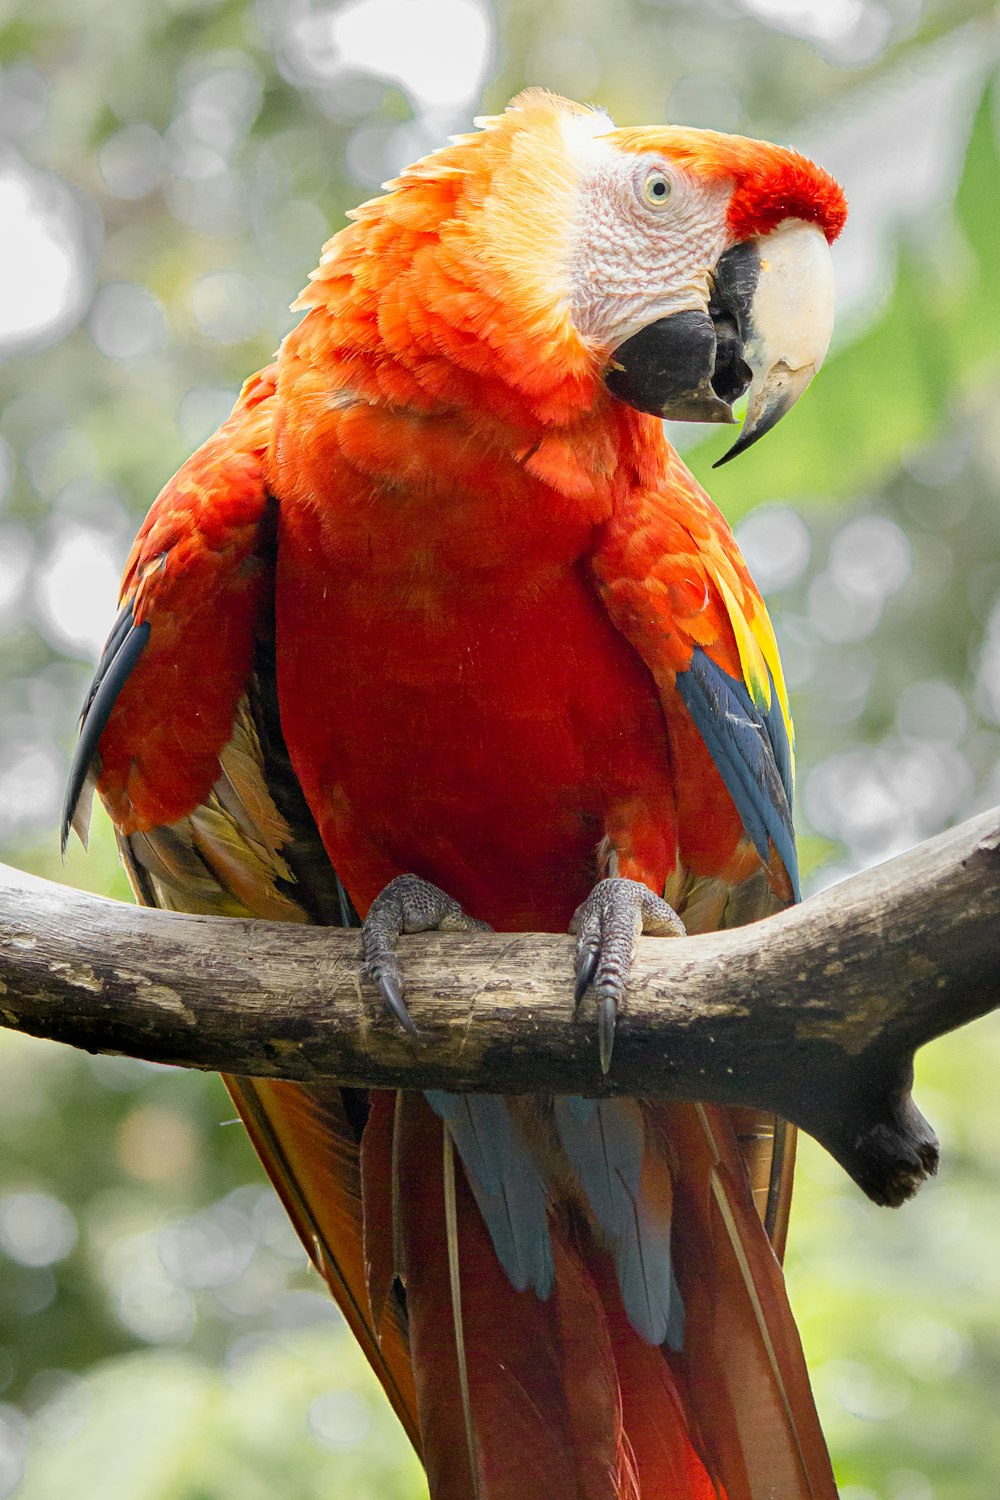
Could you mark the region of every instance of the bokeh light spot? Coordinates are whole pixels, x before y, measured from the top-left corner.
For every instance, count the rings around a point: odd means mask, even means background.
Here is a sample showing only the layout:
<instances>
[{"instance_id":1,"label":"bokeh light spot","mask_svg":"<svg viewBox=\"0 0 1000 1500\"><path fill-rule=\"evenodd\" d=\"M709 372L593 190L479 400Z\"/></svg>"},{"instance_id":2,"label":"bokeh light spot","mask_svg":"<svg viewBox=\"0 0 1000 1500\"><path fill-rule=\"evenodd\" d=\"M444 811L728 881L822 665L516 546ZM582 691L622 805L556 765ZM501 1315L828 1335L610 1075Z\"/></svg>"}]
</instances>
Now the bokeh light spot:
<instances>
[{"instance_id":1,"label":"bokeh light spot","mask_svg":"<svg viewBox=\"0 0 1000 1500\"><path fill-rule=\"evenodd\" d=\"M741 0L744 8L769 25L814 42L831 60L844 65L858 65L877 56L889 41L892 30L892 15L879 0Z\"/></svg>"},{"instance_id":2,"label":"bokeh light spot","mask_svg":"<svg viewBox=\"0 0 1000 1500\"><path fill-rule=\"evenodd\" d=\"M153 358L164 349L167 337L167 324L163 308L158 299L145 288L130 282L109 283L99 288L87 323L97 349L109 359L130 362Z\"/></svg>"},{"instance_id":3,"label":"bokeh light spot","mask_svg":"<svg viewBox=\"0 0 1000 1500\"><path fill-rule=\"evenodd\" d=\"M969 1352L967 1342L953 1324L931 1314L918 1313L902 1317L898 1312L881 1320L878 1329L884 1347L914 1378L932 1382L945 1381L957 1372Z\"/></svg>"},{"instance_id":4,"label":"bokeh light spot","mask_svg":"<svg viewBox=\"0 0 1000 1500\"><path fill-rule=\"evenodd\" d=\"M3 759L0 763L0 839L7 839L27 828L51 826L59 808L65 776L65 764L44 727L26 716L17 716L4 725Z\"/></svg>"},{"instance_id":5,"label":"bokeh light spot","mask_svg":"<svg viewBox=\"0 0 1000 1500\"><path fill-rule=\"evenodd\" d=\"M901 1379L893 1379L878 1372L860 1361L838 1360L829 1362L821 1367L824 1383L832 1387L835 1397L845 1410L866 1421L884 1421L900 1413L910 1401L909 1384Z\"/></svg>"},{"instance_id":6,"label":"bokeh light spot","mask_svg":"<svg viewBox=\"0 0 1000 1500\"><path fill-rule=\"evenodd\" d=\"M34 554L34 548L31 534L27 527L17 522L0 526L0 628L6 628L13 624L17 617Z\"/></svg>"},{"instance_id":7,"label":"bokeh light spot","mask_svg":"<svg viewBox=\"0 0 1000 1500\"><path fill-rule=\"evenodd\" d=\"M201 331L206 337L223 344L237 343L247 339L259 326L261 314L260 302L255 284L247 277L237 272L224 270L210 273L200 278L193 287L191 293L191 304L195 319Z\"/></svg>"},{"instance_id":8,"label":"bokeh light spot","mask_svg":"<svg viewBox=\"0 0 1000 1500\"><path fill-rule=\"evenodd\" d=\"M107 140L98 152L98 166L103 182L110 192L123 199L139 199L154 191L160 182L165 160L165 149L161 136L146 123L134 123L125 126Z\"/></svg>"},{"instance_id":9,"label":"bokeh light spot","mask_svg":"<svg viewBox=\"0 0 1000 1500\"><path fill-rule=\"evenodd\" d=\"M329 1391L313 1400L308 1409L308 1425L315 1438L326 1447L337 1452L349 1451L360 1446L372 1425L370 1405L359 1394L349 1391Z\"/></svg>"},{"instance_id":10,"label":"bokeh light spot","mask_svg":"<svg viewBox=\"0 0 1000 1500\"><path fill-rule=\"evenodd\" d=\"M23 1423L16 1421L16 1413L5 1407L0 1410L0 1497L5 1497L13 1493L23 1477L25 1460L25 1441Z\"/></svg>"},{"instance_id":11,"label":"bokeh light spot","mask_svg":"<svg viewBox=\"0 0 1000 1500\"><path fill-rule=\"evenodd\" d=\"M835 644L844 644L863 640L872 633L881 619L882 602L879 597L872 595L860 597L845 588L831 572L827 571L818 575L811 583L808 594L809 616L817 631L826 640Z\"/></svg>"},{"instance_id":12,"label":"bokeh light spot","mask_svg":"<svg viewBox=\"0 0 1000 1500\"><path fill-rule=\"evenodd\" d=\"M233 385L217 383L203 383L192 387L182 397L178 407L176 421L178 430L185 449L192 451L203 443L228 417L238 394L238 388Z\"/></svg>"},{"instance_id":13,"label":"bokeh light spot","mask_svg":"<svg viewBox=\"0 0 1000 1500\"><path fill-rule=\"evenodd\" d=\"M196 1325L196 1308L190 1293L174 1281L163 1266L158 1252L157 1235L145 1233L118 1240L107 1258L106 1274L112 1284L116 1314L122 1323L136 1338L149 1343L184 1343L191 1337Z\"/></svg>"},{"instance_id":14,"label":"bokeh light spot","mask_svg":"<svg viewBox=\"0 0 1000 1500\"><path fill-rule=\"evenodd\" d=\"M209 64L207 70L195 75L183 90L183 114L192 134L228 155L245 136L260 110L263 95L260 78L249 58L242 53L216 59L217 65Z\"/></svg>"},{"instance_id":15,"label":"bokeh light spot","mask_svg":"<svg viewBox=\"0 0 1000 1500\"><path fill-rule=\"evenodd\" d=\"M6 505L8 498L13 477L14 463L13 455L9 444L0 436L0 508Z\"/></svg>"},{"instance_id":16,"label":"bokeh light spot","mask_svg":"<svg viewBox=\"0 0 1000 1500\"><path fill-rule=\"evenodd\" d=\"M284 31L284 51L293 76L318 82L332 79L343 70L362 70L402 86L420 110L455 110L477 98L486 77L493 52L494 12L480 0L356 0L336 9L319 11L303 6L291 7L278 22Z\"/></svg>"},{"instance_id":17,"label":"bokeh light spot","mask_svg":"<svg viewBox=\"0 0 1000 1500\"><path fill-rule=\"evenodd\" d=\"M161 1262L175 1284L191 1290L201 1290L223 1286L236 1280L244 1273L254 1253L255 1242L247 1216L224 1201L168 1226L160 1234L158 1243Z\"/></svg>"},{"instance_id":18,"label":"bokeh light spot","mask_svg":"<svg viewBox=\"0 0 1000 1500\"><path fill-rule=\"evenodd\" d=\"M133 1109L123 1120L119 1128L117 1143L119 1156L125 1169L135 1178L152 1183L159 1183L190 1176L196 1164L197 1136L190 1122L176 1111L153 1105Z\"/></svg>"},{"instance_id":19,"label":"bokeh light spot","mask_svg":"<svg viewBox=\"0 0 1000 1500\"><path fill-rule=\"evenodd\" d=\"M838 533L831 544L829 567L839 587L860 598L884 599L899 591L908 578L912 561L910 544L903 529L887 516L870 515L857 517L846 524Z\"/></svg>"},{"instance_id":20,"label":"bokeh light spot","mask_svg":"<svg viewBox=\"0 0 1000 1500\"><path fill-rule=\"evenodd\" d=\"M896 721L900 733L917 738L940 740L957 743L963 738L968 726L968 714L963 697L952 684L942 681L919 681L904 689L897 706Z\"/></svg>"},{"instance_id":21,"label":"bokeh light spot","mask_svg":"<svg viewBox=\"0 0 1000 1500\"><path fill-rule=\"evenodd\" d=\"M11 152L0 169L0 292L0 355L28 344L38 345L60 339L79 318L88 292L88 270L79 201L55 174L30 169Z\"/></svg>"},{"instance_id":22,"label":"bokeh light spot","mask_svg":"<svg viewBox=\"0 0 1000 1500\"><path fill-rule=\"evenodd\" d=\"M976 677L976 696L977 706L984 717L993 723L1000 724L1000 599L991 611L979 659Z\"/></svg>"},{"instance_id":23,"label":"bokeh light spot","mask_svg":"<svg viewBox=\"0 0 1000 1500\"><path fill-rule=\"evenodd\" d=\"M765 594L788 588L798 582L808 565L811 551L811 539L809 529L799 513L788 505L771 504L757 507L739 525L736 532L737 541L758 587Z\"/></svg>"},{"instance_id":24,"label":"bokeh light spot","mask_svg":"<svg viewBox=\"0 0 1000 1500\"><path fill-rule=\"evenodd\" d=\"M4 69L0 91L0 135L10 140L26 137L43 125L48 112L51 92L50 84L44 73L33 62L20 62Z\"/></svg>"},{"instance_id":25,"label":"bokeh light spot","mask_svg":"<svg viewBox=\"0 0 1000 1500\"><path fill-rule=\"evenodd\" d=\"M43 631L52 642L94 661L98 658L114 619L120 569L105 536L89 528L71 524L63 527L57 534L49 552L37 573L36 596Z\"/></svg>"},{"instance_id":26,"label":"bokeh light spot","mask_svg":"<svg viewBox=\"0 0 1000 1500\"><path fill-rule=\"evenodd\" d=\"M22 1265L35 1268L49 1266L63 1259L71 1253L77 1243L77 1227L74 1215L62 1201L45 1192L31 1191L8 1194L0 1199L0 1246L10 1258Z\"/></svg>"},{"instance_id":27,"label":"bokeh light spot","mask_svg":"<svg viewBox=\"0 0 1000 1500\"><path fill-rule=\"evenodd\" d=\"M908 1469L894 1469L886 1475L888 1488L887 1492L888 1500L934 1500L935 1494L934 1487L926 1475L915 1470Z\"/></svg>"}]
</instances>

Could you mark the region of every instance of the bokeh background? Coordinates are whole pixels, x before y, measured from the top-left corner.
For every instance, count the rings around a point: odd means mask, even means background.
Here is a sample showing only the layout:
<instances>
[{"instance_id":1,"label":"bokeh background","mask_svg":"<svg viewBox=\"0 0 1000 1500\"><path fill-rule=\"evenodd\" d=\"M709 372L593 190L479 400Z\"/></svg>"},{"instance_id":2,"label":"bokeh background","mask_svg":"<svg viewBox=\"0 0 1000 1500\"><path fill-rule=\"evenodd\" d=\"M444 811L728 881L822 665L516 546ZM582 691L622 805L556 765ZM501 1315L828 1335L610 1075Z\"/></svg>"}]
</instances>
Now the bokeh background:
<instances>
[{"instance_id":1,"label":"bokeh background","mask_svg":"<svg viewBox=\"0 0 1000 1500\"><path fill-rule=\"evenodd\" d=\"M530 82L605 104L620 123L674 120L790 141L818 157L847 184L853 219L836 251L842 308L835 348L815 389L774 435L718 475L708 469L724 437L679 430L686 455L731 518L774 613L799 728L799 822L810 885L832 882L1000 799L1000 168L998 164L997 13L982 0L390 0L159 0L10 0L0 8L0 853L12 864L125 898L106 823L60 867L54 826L79 705L114 609L117 578L137 523L165 478L226 413L244 375L266 360L293 320L286 307L346 210L400 166ZM26 1500L415 1499L426 1492L404 1440L303 1257L215 1079L78 1053L3 1033L0 1045L0 1495ZM787 1273L845 1500L985 1500L1000 1488L1000 1026L983 1021L920 1058L919 1100L944 1137L940 1178L899 1214L873 1208L811 1142L804 1146Z\"/></svg>"}]
</instances>

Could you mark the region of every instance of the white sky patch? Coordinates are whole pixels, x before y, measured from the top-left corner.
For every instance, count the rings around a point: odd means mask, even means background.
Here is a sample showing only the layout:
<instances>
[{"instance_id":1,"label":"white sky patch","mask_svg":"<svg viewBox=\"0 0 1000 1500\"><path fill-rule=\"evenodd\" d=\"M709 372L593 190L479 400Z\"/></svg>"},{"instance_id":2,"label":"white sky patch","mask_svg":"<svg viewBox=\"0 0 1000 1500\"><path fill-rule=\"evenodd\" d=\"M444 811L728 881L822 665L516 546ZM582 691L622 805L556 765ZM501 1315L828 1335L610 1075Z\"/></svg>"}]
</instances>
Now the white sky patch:
<instances>
[{"instance_id":1,"label":"white sky patch","mask_svg":"<svg viewBox=\"0 0 1000 1500\"><path fill-rule=\"evenodd\" d=\"M299 7L289 22L287 15L278 22L289 26L291 34L285 41L297 72L308 71L318 80L332 80L347 69L358 69L402 86L420 111L460 110L477 101L494 55L494 16L483 0L355 0L333 11Z\"/></svg>"},{"instance_id":2,"label":"white sky patch","mask_svg":"<svg viewBox=\"0 0 1000 1500\"><path fill-rule=\"evenodd\" d=\"M878 54L888 42L892 29L892 17L881 0L742 0L743 8L773 28L811 41L833 61L845 64L860 64Z\"/></svg>"},{"instance_id":3,"label":"white sky patch","mask_svg":"<svg viewBox=\"0 0 1000 1500\"><path fill-rule=\"evenodd\" d=\"M120 560L116 559L106 537L97 531L79 526L69 526L60 534L37 575L36 596L42 631L53 644L95 662L98 657L113 623L120 574Z\"/></svg>"},{"instance_id":4,"label":"white sky patch","mask_svg":"<svg viewBox=\"0 0 1000 1500\"><path fill-rule=\"evenodd\" d=\"M89 293L89 279L79 207L70 190L53 174L30 169L15 155L9 155L0 165L0 294L0 357L28 343L35 345L60 338L79 319Z\"/></svg>"}]
</instances>

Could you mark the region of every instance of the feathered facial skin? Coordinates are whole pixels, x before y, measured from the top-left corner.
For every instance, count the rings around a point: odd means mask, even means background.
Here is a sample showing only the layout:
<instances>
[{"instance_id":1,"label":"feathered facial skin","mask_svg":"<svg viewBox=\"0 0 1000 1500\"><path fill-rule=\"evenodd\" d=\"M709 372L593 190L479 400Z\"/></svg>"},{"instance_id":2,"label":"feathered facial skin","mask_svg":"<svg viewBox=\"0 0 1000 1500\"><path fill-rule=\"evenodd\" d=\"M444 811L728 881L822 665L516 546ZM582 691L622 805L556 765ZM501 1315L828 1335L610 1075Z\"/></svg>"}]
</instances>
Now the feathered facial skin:
<instances>
[{"instance_id":1,"label":"feathered facial skin","mask_svg":"<svg viewBox=\"0 0 1000 1500\"><path fill-rule=\"evenodd\" d=\"M834 280L829 246L842 227L847 212L843 192L828 174L794 151L743 138L687 129L612 130L595 115L573 114L563 121L569 150L580 170L580 203L571 258L570 295L573 320L584 336L609 354L604 380L612 394L641 410L677 420L733 422L732 403L750 391L744 430L725 458L745 450L775 424L804 391L825 357L833 326Z\"/></svg>"}]
</instances>

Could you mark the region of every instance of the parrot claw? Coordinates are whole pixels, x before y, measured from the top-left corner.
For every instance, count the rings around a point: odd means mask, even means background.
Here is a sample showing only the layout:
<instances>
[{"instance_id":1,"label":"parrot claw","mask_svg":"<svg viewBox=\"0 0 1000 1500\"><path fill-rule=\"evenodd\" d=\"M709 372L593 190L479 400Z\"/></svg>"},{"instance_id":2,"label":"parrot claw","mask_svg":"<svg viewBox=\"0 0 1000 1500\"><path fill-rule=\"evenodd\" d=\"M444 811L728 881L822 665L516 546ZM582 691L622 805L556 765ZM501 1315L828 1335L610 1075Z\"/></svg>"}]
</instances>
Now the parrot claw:
<instances>
[{"instance_id":1,"label":"parrot claw","mask_svg":"<svg viewBox=\"0 0 1000 1500\"><path fill-rule=\"evenodd\" d=\"M416 1038L418 1032L403 998L404 987L395 947L400 934L432 931L491 931L489 924L468 916L457 902L437 886L412 873L394 878L379 894L372 903L362 927L364 970L377 985L387 1008L407 1033Z\"/></svg>"},{"instance_id":2,"label":"parrot claw","mask_svg":"<svg viewBox=\"0 0 1000 1500\"><path fill-rule=\"evenodd\" d=\"M599 1056L602 1073L608 1073L610 1066L618 1006L623 1002L636 943L641 934L664 936L685 936L685 927L671 907L641 882L621 877L611 877L598 882L588 898L575 912L569 930L577 935L575 1000L578 1005L592 982L597 995Z\"/></svg>"},{"instance_id":3,"label":"parrot claw","mask_svg":"<svg viewBox=\"0 0 1000 1500\"><path fill-rule=\"evenodd\" d=\"M591 984L597 971L600 954L599 944L596 940L589 944L584 951L581 943L578 947L574 996L575 1005L579 1006Z\"/></svg>"},{"instance_id":4,"label":"parrot claw","mask_svg":"<svg viewBox=\"0 0 1000 1500\"><path fill-rule=\"evenodd\" d=\"M399 980L383 972L377 976L376 981L386 1006L406 1032L414 1037L418 1036L417 1028L403 1000Z\"/></svg>"}]
</instances>

